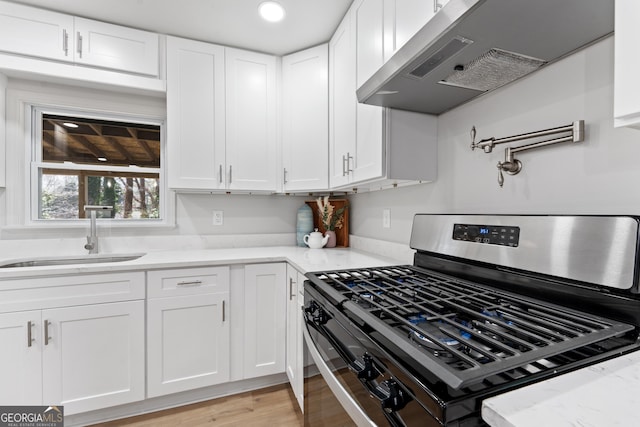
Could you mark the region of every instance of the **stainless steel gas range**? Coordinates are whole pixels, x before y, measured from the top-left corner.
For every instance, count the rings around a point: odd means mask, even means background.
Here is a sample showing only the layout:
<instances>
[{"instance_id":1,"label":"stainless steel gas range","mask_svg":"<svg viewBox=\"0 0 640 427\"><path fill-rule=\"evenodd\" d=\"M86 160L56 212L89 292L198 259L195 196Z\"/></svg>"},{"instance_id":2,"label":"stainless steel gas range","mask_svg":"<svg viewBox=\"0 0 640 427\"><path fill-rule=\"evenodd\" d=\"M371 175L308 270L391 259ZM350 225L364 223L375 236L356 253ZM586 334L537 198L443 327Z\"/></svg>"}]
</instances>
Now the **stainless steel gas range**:
<instances>
[{"instance_id":1,"label":"stainless steel gas range","mask_svg":"<svg viewBox=\"0 0 640 427\"><path fill-rule=\"evenodd\" d=\"M417 250L413 265L309 273L305 288L305 341L314 363L305 381L305 424L313 426L357 425L428 426L484 426L480 414L481 402L486 398L639 349L640 309L638 258L640 218L628 216L572 216L438 215L418 214L414 220L410 246Z\"/></svg>"}]
</instances>

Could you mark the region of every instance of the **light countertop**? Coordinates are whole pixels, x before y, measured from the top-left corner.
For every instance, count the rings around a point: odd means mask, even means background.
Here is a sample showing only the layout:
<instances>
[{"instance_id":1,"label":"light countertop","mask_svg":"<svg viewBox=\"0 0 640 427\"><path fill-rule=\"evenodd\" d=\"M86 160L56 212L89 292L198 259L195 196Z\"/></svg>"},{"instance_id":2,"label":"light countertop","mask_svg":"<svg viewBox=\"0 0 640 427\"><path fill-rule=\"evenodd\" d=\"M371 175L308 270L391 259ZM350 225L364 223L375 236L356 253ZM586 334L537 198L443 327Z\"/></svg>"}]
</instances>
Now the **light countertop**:
<instances>
[{"instance_id":1,"label":"light countertop","mask_svg":"<svg viewBox=\"0 0 640 427\"><path fill-rule=\"evenodd\" d=\"M637 412L640 407L640 350L613 359L485 400L482 406L482 418L493 427L607 427L640 425L639 417Z\"/></svg>"},{"instance_id":2,"label":"light countertop","mask_svg":"<svg viewBox=\"0 0 640 427\"><path fill-rule=\"evenodd\" d=\"M402 264L398 260L348 248L312 249L290 246L277 246L273 247L260 247L178 250L171 250L150 252L135 260L119 262L30 267L8 268L0 268L0 290L2 280L53 275L86 274L108 272L118 272L191 267L202 266L280 262L287 262L303 273L317 271ZM23 258L16 258L11 261L18 261ZM9 259L2 259L3 264Z\"/></svg>"}]
</instances>

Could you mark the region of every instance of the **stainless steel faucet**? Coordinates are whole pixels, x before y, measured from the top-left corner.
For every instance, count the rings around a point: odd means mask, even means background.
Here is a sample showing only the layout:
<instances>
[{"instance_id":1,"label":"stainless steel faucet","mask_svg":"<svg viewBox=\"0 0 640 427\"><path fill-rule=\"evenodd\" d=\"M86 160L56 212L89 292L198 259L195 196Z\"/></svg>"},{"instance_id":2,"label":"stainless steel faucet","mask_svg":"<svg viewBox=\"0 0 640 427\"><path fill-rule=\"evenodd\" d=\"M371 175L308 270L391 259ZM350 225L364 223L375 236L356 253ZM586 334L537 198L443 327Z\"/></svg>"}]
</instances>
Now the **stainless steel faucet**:
<instances>
[{"instance_id":1,"label":"stainless steel faucet","mask_svg":"<svg viewBox=\"0 0 640 427\"><path fill-rule=\"evenodd\" d=\"M109 211L113 210L113 206L84 205L84 212L90 212L90 234L87 238L87 244L84 245L84 248L88 250L90 254L98 254L98 238L97 234L96 213L98 211Z\"/></svg>"}]
</instances>

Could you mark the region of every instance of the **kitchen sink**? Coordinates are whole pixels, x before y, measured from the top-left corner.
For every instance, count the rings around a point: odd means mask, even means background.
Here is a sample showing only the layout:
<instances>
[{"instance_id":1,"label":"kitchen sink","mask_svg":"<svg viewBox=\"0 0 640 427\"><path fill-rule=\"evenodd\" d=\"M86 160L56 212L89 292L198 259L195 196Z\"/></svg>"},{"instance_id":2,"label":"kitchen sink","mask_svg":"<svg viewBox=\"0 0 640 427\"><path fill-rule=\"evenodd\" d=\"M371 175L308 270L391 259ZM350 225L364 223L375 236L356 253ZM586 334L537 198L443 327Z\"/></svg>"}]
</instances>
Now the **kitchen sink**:
<instances>
[{"instance_id":1,"label":"kitchen sink","mask_svg":"<svg viewBox=\"0 0 640 427\"><path fill-rule=\"evenodd\" d=\"M49 257L41 257L26 259L11 260L4 263L0 264L0 268L13 268L34 267L47 266L70 265L76 265L102 263L121 262L135 260L145 255L145 253L134 253L132 254L105 254L89 255L71 256Z\"/></svg>"}]
</instances>

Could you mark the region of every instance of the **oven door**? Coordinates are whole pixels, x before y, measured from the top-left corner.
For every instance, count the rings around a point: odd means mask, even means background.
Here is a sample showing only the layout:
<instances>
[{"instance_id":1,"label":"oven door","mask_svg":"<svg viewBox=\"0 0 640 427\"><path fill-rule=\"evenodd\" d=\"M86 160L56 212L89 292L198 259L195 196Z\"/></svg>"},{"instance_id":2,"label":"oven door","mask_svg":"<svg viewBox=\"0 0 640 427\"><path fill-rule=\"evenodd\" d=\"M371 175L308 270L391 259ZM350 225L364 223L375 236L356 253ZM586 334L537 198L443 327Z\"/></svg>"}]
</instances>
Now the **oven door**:
<instances>
[{"instance_id":1,"label":"oven door","mask_svg":"<svg viewBox=\"0 0 640 427\"><path fill-rule=\"evenodd\" d=\"M423 426L442 425L433 419L423 406L416 401L411 389L389 371L389 360L384 358L369 345L367 337L357 330L336 308L331 305L313 288L305 287L304 326L303 330L308 353L314 364L307 368L305 383L305 426L340 426L347 425L370 426L397 426L418 425Z\"/></svg>"},{"instance_id":2,"label":"oven door","mask_svg":"<svg viewBox=\"0 0 640 427\"><path fill-rule=\"evenodd\" d=\"M304 391L304 423L305 427L362 426L377 426L352 397L352 392L340 376L340 370L345 368L338 368L342 363L337 359L332 360L325 355L323 356L316 344L320 337L311 338L312 333L307 324L303 330L306 354L310 357L309 363L305 368Z\"/></svg>"}]
</instances>

